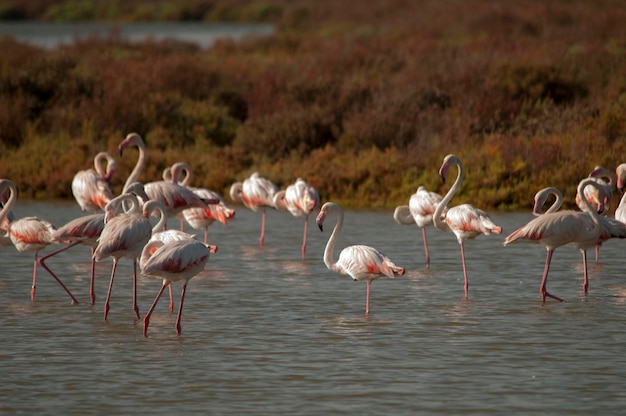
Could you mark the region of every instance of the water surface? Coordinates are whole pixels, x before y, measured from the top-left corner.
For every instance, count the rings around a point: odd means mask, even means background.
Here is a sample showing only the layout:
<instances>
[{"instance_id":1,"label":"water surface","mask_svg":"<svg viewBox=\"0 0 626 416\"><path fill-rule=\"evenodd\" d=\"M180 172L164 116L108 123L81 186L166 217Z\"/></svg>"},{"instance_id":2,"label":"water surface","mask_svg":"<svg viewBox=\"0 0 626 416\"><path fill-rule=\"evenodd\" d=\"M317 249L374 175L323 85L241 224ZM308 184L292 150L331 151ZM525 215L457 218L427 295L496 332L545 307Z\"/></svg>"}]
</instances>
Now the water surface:
<instances>
[{"instance_id":1,"label":"water surface","mask_svg":"<svg viewBox=\"0 0 626 416\"><path fill-rule=\"evenodd\" d=\"M204 48L209 47L217 40L226 38L238 40L248 36L270 35L274 26L267 24L233 23L152 22L140 22L118 23L96 22L60 23L38 22L0 22L0 36L10 36L19 41L50 48L71 44L78 40L84 40L94 38L105 38L109 36L113 36L133 42L142 41L149 39L155 40L174 39L194 43Z\"/></svg>"},{"instance_id":2,"label":"water surface","mask_svg":"<svg viewBox=\"0 0 626 416\"><path fill-rule=\"evenodd\" d=\"M33 254L19 253L11 246L0 250L0 319L2 378L0 389L0 412L8 414L221 414L445 415L622 414L626 399L622 383L626 376L625 332L626 292L623 261L624 241L608 241L600 251L600 262L590 264L590 292L583 296L580 253L568 246L555 251L548 288L567 302L549 301L543 306L538 293L545 254L543 247L526 245L502 246L504 236L531 218L530 213L491 216L505 229L502 236L481 236L465 245L471 286L469 300L464 300L459 248L454 237L429 227L431 268L425 269L421 237L417 227L397 225L388 211L348 211L339 247L362 242L375 246L408 270L404 277L378 280L372 284L371 313L365 317L365 285L327 270L321 257L334 220L330 219L323 234L311 221L308 253L300 258L302 222L286 213L269 212L265 247L258 246L260 215L237 206L236 220L227 227L217 224L210 228L210 241L220 247L203 273L190 281L183 314L181 337L174 332L175 314L170 314L164 297L153 315L147 339L131 310L130 262L121 260L113 292L108 323L102 321L102 303L107 291L111 261L97 264L96 305L88 305L89 248L77 247L48 261L81 303L75 306L55 282L41 269L35 303L29 297ZM20 201L13 211L19 217L35 214L59 225L81 214L75 203L31 203ZM145 314L160 286L159 280L139 277L139 307ZM174 285L177 306L180 285Z\"/></svg>"}]
</instances>

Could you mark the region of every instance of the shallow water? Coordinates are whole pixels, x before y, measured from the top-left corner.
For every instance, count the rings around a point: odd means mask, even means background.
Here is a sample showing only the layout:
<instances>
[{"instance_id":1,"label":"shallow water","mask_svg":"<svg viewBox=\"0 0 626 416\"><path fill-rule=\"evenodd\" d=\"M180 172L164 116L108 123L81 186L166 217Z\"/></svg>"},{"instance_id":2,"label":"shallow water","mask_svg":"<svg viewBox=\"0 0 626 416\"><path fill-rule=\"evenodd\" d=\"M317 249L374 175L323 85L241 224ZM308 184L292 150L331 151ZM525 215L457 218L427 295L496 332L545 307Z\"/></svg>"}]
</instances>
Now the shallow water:
<instances>
[{"instance_id":1,"label":"shallow water","mask_svg":"<svg viewBox=\"0 0 626 416\"><path fill-rule=\"evenodd\" d=\"M269 35L273 30L273 26L269 24L231 23L154 22L122 22L118 23L96 22L76 22L68 23L19 21L17 22L0 22L0 36L10 36L19 41L49 48L55 48L62 45L71 44L78 40L83 40L91 38L105 38L112 35L132 42L143 41L150 39L155 40L174 39L194 43L203 48L212 46L217 40L227 38L237 40L250 36Z\"/></svg>"},{"instance_id":2,"label":"shallow water","mask_svg":"<svg viewBox=\"0 0 626 416\"><path fill-rule=\"evenodd\" d=\"M464 300L459 248L454 236L428 228L432 267L426 270L419 228L395 224L390 212L348 211L339 247L363 242L378 248L408 271L398 279L379 279L372 284L371 313L365 317L365 285L327 270L321 256L335 219L329 219L323 234L310 219L308 251L304 260L299 256L303 222L285 213L269 211L265 247L258 246L261 215L237 206L236 220L225 227L217 223L209 229L210 242L219 246L203 273L190 281L182 319L182 335L177 337L165 295L153 315L147 339L131 311L131 263L122 259L116 276L108 323L102 320L102 303L106 294L111 264L109 260L97 264L96 305L88 305L89 248L76 247L48 261L81 303L75 306L55 282L40 268L35 303L29 301L32 255L7 246L0 251L0 317L2 380L0 387L0 412L8 414L272 414L395 415L438 414L514 415L539 414L622 414L626 399L622 383L626 376L625 332L626 290L623 260L624 241L609 241L601 248L599 264L590 261L590 289L587 297L582 294L581 255L572 247L562 247L554 254L548 288L567 302L548 301L542 306L538 291L546 251L540 246L522 245L502 246L505 235L532 218L529 213L491 215L505 229L502 236L481 236L465 245L470 279L470 300ZM20 201L14 209L16 217L37 215L59 225L81 214L75 203L31 203ZM139 308L145 314L161 284L157 278L139 277ZM177 306L181 284L174 284Z\"/></svg>"}]
</instances>

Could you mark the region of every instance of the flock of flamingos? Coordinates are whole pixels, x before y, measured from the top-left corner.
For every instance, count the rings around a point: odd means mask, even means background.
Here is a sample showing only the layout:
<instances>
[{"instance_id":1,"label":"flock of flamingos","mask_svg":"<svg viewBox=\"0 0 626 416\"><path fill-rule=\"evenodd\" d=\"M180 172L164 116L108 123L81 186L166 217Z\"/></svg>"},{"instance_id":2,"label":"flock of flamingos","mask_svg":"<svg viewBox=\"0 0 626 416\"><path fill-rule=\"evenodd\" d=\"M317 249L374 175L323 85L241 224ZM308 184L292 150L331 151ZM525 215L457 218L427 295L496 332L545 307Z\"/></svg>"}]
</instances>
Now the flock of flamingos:
<instances>
[{"instance_id":1,"label":"flock of flamingos","mask_svg":"<svg viewBox=\"0 0 626 416\"><path fill-rule=\"evenodd\" d=\"M8 179L0 179L0 245L12 245L20 252L29 251L34 253L31 301L35 300L37 269L39 264L58 282L75 304L79 302L45 262L49 258L80 244L90 247L92 252L90 291L91 304L95 304L94 283L95 262L111 257L113 261L108 291L104 305L104 321L110 311L109 301L118 262L122 257L133 261L133 311L140 320L137 304L136 277L137 261L142 274L162 279L162 285L143 321L143 335L147 336L151 313L165 290L169 288L170 312L174 307L171 283L181 280L183 284L175 327L177 334L181 334L181 317L186 288L189 280L203 270L211 253L217 252L217 246L207 244L208 227L216 221L225 223L233 218L235 211L227 206L220 195L210 190L189 186L192 171L186 163L177 163L164 171L163 180L141 184L138 179L146 163L146 145L138 133L130 133L119 145L120 157L129 146L138 148L138 159L119 196L115 197L108 184L117 167L115 159L106 152L99 153L94 160L94 169L77 172L72 183L72 192L81 209L92 214L76 218L58 229L47 221L34 217L14 219L11 210L17 198L16 185ZM562 195L558 189L550 187L541 190L535 195L534 219L505 238L504 245L521 242L542 244L547 252L540 290L543 303L547 297L563 300L548 292L546 287L551 258L556 248L570 244L581 251L584 271L583 290L587 292L587 249L595 248L596 252L602 243L611 238L626 238L626 193L612 217L604 216L611 205L613 185L622 192L626 178L626 163L616 168L616 176L599 166L578 184L576 201L581 211L560 210ZM230 198L263 215L259 243L263 246L265 231L265 211L267 207L288 211L296 217L304 217L302 257L306 249L308 217L313 212L317 213L316 222L321 231L327 217L335 215L337 219L324 251L324 263L330 270L367 283L365 314L369 313L371 281L384 276L391 278L405 274L405 270L375 248L365 245L355 245L344 248L335 260L334 248L343 224L344 214L340 206L330 201L321 206L318 192L301 178L282 191L270 181L254 173L248 179L231 185ZM456 181L444 197L421 186L410 196L409 205L397 206L393 218L400 224L415 224L421 228L427 268L430 262L425 227L430 225L455 235L460 247L464 278L464 292L467 299L469 286L465 258L464 242L483 234L502 234L502 228L494 223L486 212L467 204L447 207L462 183L464 172L461 160L451 153L444 158L439 174L444 182L450 168L457 167ZM183 231L185 222L197 230L204 230L204 242ZM61 248L38 258L39 251L53 243L65 243ZM166 229L167 218L180 218L181 230ZM553 205L543 213L543 207L550 195L556 196ZM159 218L155 226L150 223L150 216Z\"/></svg>"}]
</instances>

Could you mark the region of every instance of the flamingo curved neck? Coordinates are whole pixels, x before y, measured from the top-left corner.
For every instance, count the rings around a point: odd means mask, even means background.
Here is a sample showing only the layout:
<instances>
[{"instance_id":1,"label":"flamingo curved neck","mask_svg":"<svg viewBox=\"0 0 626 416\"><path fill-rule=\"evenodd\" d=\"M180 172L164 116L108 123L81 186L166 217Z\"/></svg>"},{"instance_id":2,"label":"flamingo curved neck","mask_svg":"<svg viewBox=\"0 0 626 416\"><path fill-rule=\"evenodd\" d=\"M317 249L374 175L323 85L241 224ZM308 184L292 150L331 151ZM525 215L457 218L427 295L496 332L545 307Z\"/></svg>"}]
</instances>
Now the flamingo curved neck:
<instances>
[{"instance_id":1,"label":"flamingo curved neck","mask_svg":"<svg viewBox=\"0 0 626 416\"><path fill-rule=\"evenodd\" d=\"M403 206L399 206L394 210L393 217L396 222L403 225L411 225L416 223L416 222L410 211L409 206L405 205L401 205Z\"/></svg>"},{"instance_id":2,"label":"flamingo curved neck","mask_svg":"<svg viewBox=\"0 0 626 416\"><path fill-rule=\"evenodd\" d=\"M582 238L586 237L593 238L599 234L602 228L600 215L598 213L591 205L586 198L581 198L583 211L587 213L591 218L593 222L593 228L590 229L584 228L585 234ZM597 189L601 188L596 182L590 179L585 179L580 182L577 190L580 195L583 195L584 188L589 185L593 186Z\"/></svg>"},{"instance_id":3,"label":"flamingo curved neck","mask_svg":"<svg viewBox=\"0 0 626 416\"><path fill-rule=\"evenodd\" d=\"M10 192L9 196L1 211L0 212L0 222L6 217L11 210L14 204L16 199L17 193L16 187L12 181L8 180L2 181L2 186L0 186L0 197L8 188Z\"/></svg>"},{"instance_id":4,"label":"flamingo curved neck","mask_svg":"<svg viewBox=\"0 0 626 416\"><path fill-rule=\"evenodd\" d=\"M457 177L453 185L438 205L433 216L434 225L440 230L449 231L449 227L442 219L442 214L444 210L455 194L460 187L464 176L464 170L460 161L456 160L452 164L457 166L458 170Z\"/></svg>"},{"instance_id":5,"label":"flamingo curved neck","mask_svg":"<svg viewBox=\"0 0 626 416\"><path fill-rule=\"evenodd\" d=\"M145 144L141 143L137 143L136 145L138 149L139 154L137 162L131 173L127 179L123 188L123 192L125 192L131 183L139 181L138 179L145 165L146 161L146 157Z\"/></svg>"},{"instance_id":6,"label":"flamingo curved neck","mask_svg":"<svg viewBox=\"0 0 626 416\"><path fill-rule=\"evenodd\" d=\"M160 214L159 219L152 229L153 234L164 230L167 218L164 210L160 203L154 204L150 204L150 202L158 202L156 201L148 201L148 203L144 204L144 215L147 219L155 210Z\"/></svg>"},{"instance_id":7,"label":"flamingo curved neck","mask_svg":"<svg viewBox=\"0 0 626 416\"><path fill-rule=\"evenodd\" d=\"M338 237L342 228L344 217L343 211L337 207L335 211L337 215L337 221L333 230L326 245L324 253L324 263L329 269L334 270L337 262L334 258L334 250L336 243Z\"/></svg>"}]
</instances>

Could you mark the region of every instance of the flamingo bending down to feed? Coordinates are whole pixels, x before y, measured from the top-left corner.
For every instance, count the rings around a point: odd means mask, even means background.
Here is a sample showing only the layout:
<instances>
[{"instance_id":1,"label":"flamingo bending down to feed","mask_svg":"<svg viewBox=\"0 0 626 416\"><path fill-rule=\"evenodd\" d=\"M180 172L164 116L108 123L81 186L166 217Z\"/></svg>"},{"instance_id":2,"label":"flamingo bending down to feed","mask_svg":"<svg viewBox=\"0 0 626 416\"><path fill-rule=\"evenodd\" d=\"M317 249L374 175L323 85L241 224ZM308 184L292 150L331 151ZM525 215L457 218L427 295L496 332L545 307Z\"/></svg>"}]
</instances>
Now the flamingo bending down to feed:
<instances>
[{"instance_id":1,"label":"flamingo bending down to feed","mask_svg":"<svg viewBox=\"0 0 626 416\"><path fill-rule=\"evenodd\" d=\"M275 207L282 210L287 210L295 217L304 217L304 222L303 239L301 248L302 258L304 258L306 249L308 221L310 213L319 210L320 206L320 199L318 191L302 179L298 178L295 183L290 185L283 191L278 191L274 196L273 202Z\"/></svg>"},{"instance_id":2,"label":"flamingo bending down to feed","mask_svg":"<svg viewBox=\"0 0 626 416\"><path fill-rule=\"evenodd\" d=\"M147 337L147 332L151 315L166 286L171 286L172 282L183 280L180 302L175 327L177 335L181 333L181 320L184 298L188 281L203 270L209 258L210 250L206 245L194 239L184 239L165 243L161 241L152 241L147 244L142 251L140 262L142 274L163 279L162 285L144 319L143 335Z\"/></svg>"},{"instance_id":3,"label":"flamingo bending down to feed","mask_svg":"<svg viewBox=\"0 0 626 416\"><path fill-rule=\"evenodd\" d=\"M547 296L560 301L564 300L547 292L547 279L552 256L556 248L568 244L573 245L580 250L583 256L584 277L583 288L586 294L588 284L586 258L586 249L593 247L602 241L612 238L626 238L626 225L605 217L601 217L587 199L582 199L583 212L569 211L562 211L548 212L537 217L524 226L516 230L506 237L504 245L522 242L540 244L546 248L547 252L540 290L543 304ZM579 194L583 194L585 186L590 186L600 187L593 179L587 178L580 182L577 189Z\"/></svg>"},{"instance_id":4,"label":"flamingo bending down to feed","mask_svg":"<svg viewBox=\"0 0 626 416\"><path fill-rule=\"evenodd\" d=\"M251 176L242 182L237 182L232 185L230 189L230 196L233 201L242 203L248 208L255 212L262 210L262 216L261 232L259 240L260 245L264 245L266 216L266 207L275 208L274 201L274 196L279 190L277 186L269 180L260 176L258 172L254 172Z\"/></svg>"},{"instance_id":5,"label":"flamingo bending down to feed","mask_svg":"<svg viewBox=\"0 0 626 416\"><path fill-rule=\"evenodd\" d=\"M114 196L109 186L110 180L112 176L116 171L118 166L114 158L106 152L99 152L94 159L94 165L95 169L90 169L79 171L74 177L71 186L72 194L83 211L88 211L95 213L104 209L104 207ZM106 168L101 167L106 159Z\"/></svg>"},{"instance_id":6,"label":"flamingo bending down to feed","mask_svg":"<svg viewBox=\"0 0 626 416\"><path fill-rule=\"evenodd\" d=\"M45 270L55 278L58 279L49 267L45 263L46 260L77 245L81 244L91 248L91 265L90 288L90 300L92 305L95 304L95 293L94 289L95 277L95 265L94 252L97 245L97 240L100 236L104 227L104 213L98 213L77 218L72 220L56 230L52 235L52 242L67 242L68 244L40 258L39 263Z\"/></svg>"},{"instance_id":7,"label":"flamingo bending down to feed","mask_svg":"<svg viewBox=\"0 0 626 416\"><path fill-rule=\"evenodd\" d=\"M107 257L113 257L113 263L108 291L104 306L104 318L106 322L110 306L110 297L116 270L119 259L125 257L133 261L133 309L138 320L140 319L139 310L137 304L136 281L136 261L152 234L152 228L149 217L154 210L164 210L158 201L147 201L141 210L137 197L133 194L122 194L107 204L105 211L105 226L100 237L94 254L96 261L100 261ZM122 204L131 204L127 212L116 215ZM162 229L165 218L162 216L154 229Z\"/></svg>"},{"instance_id":8,"label":"flamingo bending down to feed","mask_svg":"<svg viewBox=\"0 0 626 416\"><path fill-rule=\"evenodd\" d=\"M316 219L316 222L322 232L325 219L330 215L336 214L338 218L332 233L327 243L324 253L324 262L328 269L338 273L348 275L355 281L365 280L367 282L366 301L366 308L365 313L369 315L370 293L370 288L372 281L380 277L386 276L390 278L404 275L405 269L396 265L386 256L375 248L365 245L355 245L344 248L339 255L339 259L335 262L334 255L334 248L338 237L343 225L344 217L344 213L340 206L332 202L326 202L322 207Z\"/></svg>"},{"instance_id":9,"label":"flamingo bending down to feed","mask_svg":"<svg viewBox=\"0 0 626 416\"><path fill-rule=\"evenodd\" d=\"M443 182L449 169L453 166L457 166L458 170L457 177L453 185L439 204L436 209L433 215L434 225L440 230L454 233L460 246L464 278L464 288L465 298L467 298L469 285L465 258L464 245L464 240L473 239L482 234L502 234L502 228L494 223L486 212L476 208L469 204L464 204L449 208L444 216L444 212L448 204L461 185L464 174L464 169L461 161L456 155L450 154L445 157L439 170L439 174Z\"/></svg>"},{"instance_id":10,"label":"flamingo bending down to feed","mask_svg":"<svg viewBox=\"0 0 626 416\"><path fill-rule=\"evenodd\" d=\"M144 184L145 192L150 200L156 200L161 202L165 208L167 217L175 217L185 209L192 207L197 207L208 209L208 204L213 204L219 202L216 200L203 200L195 194L189 189L174 182L162 180ZM125 149L133 146L137 147L139 156L135 166L128 178L124 186L124 192L133 183L137 181L146 163L146 147L145 143L140 135L136 133L129 133L119 146L120 157Z\"/></svg>"},{"instance_id":11,"label":"flamingo bending down to feed","mask_svg":"<svg viewBox=\"0 0 626 416\"><path fill-rule=\"evenodd\" d=\"M31 301L35 300L37 274L38 256L39 251L52 243L52 234L55 230L55 227L47 221L34 217L24 217L11 223L9 227L9 237L12 243L19 252L24 252L29 251L34 252L33 275L31 293ZM12 208L15 203L17 196L17 192L15 184L11 181L7 179L0 179L0 195L4 195L8 190L9 196L0 213L0 218L4 218ZM52 276L69 296L73 304L77 304L78 301L57 276Z\"/></svg>"},{"instance_id":12,"label":"flamingo bending down to feed","mask_svg":"<svg viewBox=\"0 0 626 416\"><path fill-rule=\"evenodd\" d=\"M396 222L403 225L416 225L421 228L424 247L426 263L426 268L429 268L430 260L426 230L426 226L433 225L433 215L437 207L442 200L442 196L434 192L429 191L423 186L419 186L416 192L410 198L409 205L402 205L397 207L394 211L393 217ZM445 215L447 210L445 207L442 215Z\"/></svg>"}]
</instances>

